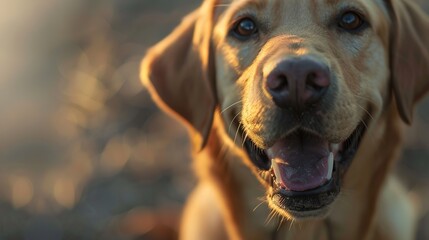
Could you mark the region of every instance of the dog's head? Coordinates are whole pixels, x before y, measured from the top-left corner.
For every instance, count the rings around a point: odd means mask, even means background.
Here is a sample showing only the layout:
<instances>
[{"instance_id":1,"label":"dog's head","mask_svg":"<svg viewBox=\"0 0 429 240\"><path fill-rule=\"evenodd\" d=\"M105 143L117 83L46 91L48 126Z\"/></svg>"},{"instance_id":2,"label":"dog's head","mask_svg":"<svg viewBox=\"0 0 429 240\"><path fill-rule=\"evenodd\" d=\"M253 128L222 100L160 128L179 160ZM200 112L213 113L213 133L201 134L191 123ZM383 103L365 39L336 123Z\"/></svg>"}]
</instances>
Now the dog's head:
<instances>
[{"instance_id":1,"label":"dog's head","mask_svg":"<svg viewBox=\"0 0 429 240\"><path fill-rule=\"evenodd\" d=\"M267 188L267 196L270 206L285 216L298 218L324 215L329 207L337 197L348 169L359 149L363 136L367 129L380 119L387 107L397 103L397 113L406 123L410 123L413 105L429 89L429 52L426 45L429 41L429 23L422 13L404 0L325 0L321 1L301 0L282 1L278 0L206 0L199 9L189 15L171 35L149 51L142 65L142 78L159 104L182 119L190 128L195 147L203 148L210 131L215 110L220 113L224 122L224 127L237 146L245 151L257 172L257 176Z\"/></svg>"}]
</instances>

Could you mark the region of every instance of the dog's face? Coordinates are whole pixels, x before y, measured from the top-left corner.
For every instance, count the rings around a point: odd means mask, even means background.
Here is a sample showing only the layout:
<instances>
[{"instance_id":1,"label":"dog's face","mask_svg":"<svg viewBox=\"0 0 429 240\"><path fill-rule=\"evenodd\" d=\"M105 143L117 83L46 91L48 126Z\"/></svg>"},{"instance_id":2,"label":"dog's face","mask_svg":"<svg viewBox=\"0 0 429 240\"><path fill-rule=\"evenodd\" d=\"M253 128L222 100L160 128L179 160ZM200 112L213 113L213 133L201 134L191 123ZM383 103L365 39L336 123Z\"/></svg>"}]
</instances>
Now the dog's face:
<instances>
[{"instance_id":1,"label":"dog's face","mask_svg":"<svg viewBox=\"0 0 429 240\"><path fill-rule=\"evenodd\" d=\"M196 147L203 145L210 131L213 116L216 111L222 116L225 130L238 149L246 152L252 169L267 189L267 198L270 206L286 217L300 218L324 216L338 196L345 176L358 151L366 129L378 121L386 107L392 104L392 88L398 105L398 116L406 122L410 121L413 105L428 89L428 72L429 54L423 43L429 40L428 31L429 21L400 0L287 0L206 0L200 9L189 16L173 34L150 51L143 64L143 79L157 101L168 111L173 112L189 125ZM410 13L417 17L410 18ZM423 33L417 37L416 32Z\"/></svg>"},{"instance_id":2,"label":"dog's face","mask_svg":"<svg viewBox=\"0 0 429 240\"><path fill-rule=\"evenodd\" d=\"M258 167L260 175L268 189L268 202L282 213L296 217L312 216L326 212L326 207L332 203L340 191L341 180L354 156L365 128L383 109L383 103L387 96L389 69L388 54L388 32L381 29L386 29L388 12L379 1L232 1L219 17L214 29L214 39L216 51L217 81L218 98L225 123L231 136L238 145L243 145L254 165ZM379 19L380 14L387 17Z\"/></svg>"}]
</instances>

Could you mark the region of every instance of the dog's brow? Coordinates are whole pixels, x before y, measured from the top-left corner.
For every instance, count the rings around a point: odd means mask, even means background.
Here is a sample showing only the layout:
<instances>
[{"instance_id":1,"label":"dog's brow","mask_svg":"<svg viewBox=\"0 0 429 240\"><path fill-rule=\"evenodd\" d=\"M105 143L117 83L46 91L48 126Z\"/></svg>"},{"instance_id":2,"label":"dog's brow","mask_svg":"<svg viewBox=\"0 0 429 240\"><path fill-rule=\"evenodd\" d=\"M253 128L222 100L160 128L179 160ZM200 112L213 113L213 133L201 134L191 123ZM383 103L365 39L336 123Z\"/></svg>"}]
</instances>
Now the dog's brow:
<instances>
[{"instance_id":1,"label":"dog's brow","mask_svg":"<svg viewBox=\"0 0 429 240\"><path fill-rule=\"evenodd\" d=\"M238 0L240 1L236 1L238 5L242 7L247 6L252 6L259 10L266 8L267 5L269 1L263 0Z\"/></svg>"},{"instance_id":2,"label":"dog's brow","mask_svg":"<svg viewBox=\"0 0 429 240\"><path fill-rule=\"evenodd\" d=\"M339 3L341 1L339 0L326 0L326 3L329 5L335 5Z\"/></svg>"}]
</instances>

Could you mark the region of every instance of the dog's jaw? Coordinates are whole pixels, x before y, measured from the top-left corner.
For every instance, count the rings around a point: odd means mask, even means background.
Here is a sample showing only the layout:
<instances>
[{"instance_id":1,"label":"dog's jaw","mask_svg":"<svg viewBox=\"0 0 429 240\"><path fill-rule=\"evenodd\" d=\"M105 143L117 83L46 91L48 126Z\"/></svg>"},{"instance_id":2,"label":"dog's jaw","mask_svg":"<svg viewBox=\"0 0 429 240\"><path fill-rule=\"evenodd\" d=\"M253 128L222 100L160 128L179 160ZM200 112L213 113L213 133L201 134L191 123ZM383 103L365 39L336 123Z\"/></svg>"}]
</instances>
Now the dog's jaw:
<instances>
[{"instance_id":1,"label":"dog's jaw","mask_svg":"<svg viewBox=\"0 0 429 240\"><path fill-rule=\"evenodd\" d=\"M320 183L313 186L307 185L288 184L284 173L287 169L280 170L276 161L282 161L281 164L287 164L286 160L284 161L273 158L274 154L267 154L267 150L260 149L249 139L246 140L245 147L249 157L258 168L260 181L267 187L267 200L270 207L285 217L300 220L308 218L323 218L329 213L329 209L340 192L342 180L353 159L365 130L363 124L356 127L352 135L343 142L338 144L329 144L327 159L323 159L316 163L326 164L325 172L326 176L320 176ZM312 172L312 169L307 170ZM283 177L283 180L278 179Z\"/></svg>"}]
</instances>

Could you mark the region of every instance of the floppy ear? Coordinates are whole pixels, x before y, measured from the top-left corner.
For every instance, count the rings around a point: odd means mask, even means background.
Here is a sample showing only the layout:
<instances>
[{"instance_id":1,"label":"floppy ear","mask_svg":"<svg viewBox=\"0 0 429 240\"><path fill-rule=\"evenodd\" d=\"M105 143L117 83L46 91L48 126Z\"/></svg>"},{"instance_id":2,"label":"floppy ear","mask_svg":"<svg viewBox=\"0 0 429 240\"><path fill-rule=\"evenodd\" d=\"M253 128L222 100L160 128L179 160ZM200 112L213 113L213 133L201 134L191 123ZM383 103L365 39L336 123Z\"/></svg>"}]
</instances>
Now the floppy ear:
<instances>
[{"instance_id":1,"label":"floppy ear","mask_svg":"<svg viewBox=\"0 0 429 240\"><path fill-rule=\"evenodd\" d=\"M429 87L429 19L416 4L406 0L386 0L391 13L392 23L390 36L391 40L390 50L391 72L393 84L393 88L399 112L402 119L409 124L412 122L412 116L414 104L428 91Z\"/></svg>"},{"instance_id":2,"label":"floppy ear","mask_svg":"<svg viewBox=\"0 0 429 240\"><path fill-rule=\"evenodd\" d=\"M148 51L142 63L141 72L141 77L143 84L147 87L156 103L165 111L174 115L186 123L190 130L193 146L198 149L203 149L211 128L216 101L214 89L214 82L215 76L211 51L211 44L212 16L208 1L206 1L201 7L184 18L181 24L167 37Z\"/></svg>"}]
</instances>

